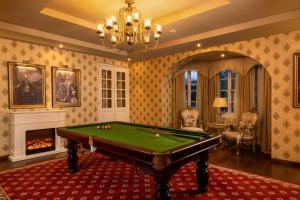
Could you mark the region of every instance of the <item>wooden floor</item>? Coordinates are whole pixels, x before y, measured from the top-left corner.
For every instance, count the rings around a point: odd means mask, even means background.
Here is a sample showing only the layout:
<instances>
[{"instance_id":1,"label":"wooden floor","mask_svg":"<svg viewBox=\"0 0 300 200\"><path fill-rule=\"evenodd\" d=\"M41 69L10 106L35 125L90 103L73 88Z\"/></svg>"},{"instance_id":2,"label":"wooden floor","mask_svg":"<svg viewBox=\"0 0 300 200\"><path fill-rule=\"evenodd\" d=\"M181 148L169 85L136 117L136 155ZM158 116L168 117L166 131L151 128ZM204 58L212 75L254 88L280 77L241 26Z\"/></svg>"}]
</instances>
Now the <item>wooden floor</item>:
<instances>
[{"instance_id":1,"label":"wooden floor","mask_svg":"<svg viewBox=\"0 0 300 200\"><path fill-rule=\"evenodd\" d=\"M250 149L242 149L240 156L236 156L235 151L235 146L224 149L220 149L218 146L217 150L211 152L210 154L209 163L224 167L238 170L250 173L264 176L293 183L300 184L300 164L290 163L284 163L277 161L271 160L270 156L260 153L253 154ZM67 154L59 154L55 155L49 156L46 157L17 162L13 163L9 161L0 161L0 171L2 171L28 165L50 160L57 158L65 157Z\"/></svg>"},{"instance_id":2,"label":"wooden floor","mask_svg":"<svg viewBox=\"0 0 300 200\"><path fill-rule=\"evenodd\" d=\"M263 176L270 177L274 178L274 179L286 181L291 183L295 183L300 185L300 163L291 163L284 161L280 161L271 159L269 155L258 152L254 154L250 148L243 148L239 156L236 156L236 149L234 145L225 149L217 148L217 150L210 153L209 163L228 168L235 169L241 171Z\"/></svg>"}]
</instances>

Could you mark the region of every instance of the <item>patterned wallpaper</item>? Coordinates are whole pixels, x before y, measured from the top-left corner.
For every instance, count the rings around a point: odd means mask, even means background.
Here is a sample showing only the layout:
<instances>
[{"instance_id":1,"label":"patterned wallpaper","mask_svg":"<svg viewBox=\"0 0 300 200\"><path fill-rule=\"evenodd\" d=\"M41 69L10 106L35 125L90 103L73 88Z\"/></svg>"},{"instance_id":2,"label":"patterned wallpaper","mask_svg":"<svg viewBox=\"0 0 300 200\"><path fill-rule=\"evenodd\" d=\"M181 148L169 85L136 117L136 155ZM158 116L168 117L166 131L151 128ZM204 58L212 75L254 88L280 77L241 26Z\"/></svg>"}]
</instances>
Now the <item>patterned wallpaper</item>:
<instances>
[{"instance_id":1,"label":"patterned wallpaper","mask_svg":"<svg viewBox=\"0 0 300 200\"><path fill-rule=\"evenodd\" d=\"M172 108L172 86L171 77L177 63L182 60L190 56L198 54L202 52L222 50L220 51L232 51L241 53L253 58L260 62L267 70L272 78L272 157L278 159L286 160L300 163L300 110L292 107L293 64L293 53L300 52L300 30L291 32L287 34L278 34L267 37L216 46L205 49L203 48L175 54L134 62L130 64L130 109L131 107L130 116L132 122L159 125L168 127L171 126Z\"/></svg>"},{"instance_id":2,"label":"patterned wallpaper","mask_svg":"<svg viewBox=\"0 0 300 200\"><path fill-rule=\"evenodd\" d=\"M128 63L126 62L75 52L64 50L54 50L48 47L22 42L5 39L0 38L0 54L1 52L0 61L0 109L0 156L8 155L10 149L9 138L10 140L8 110L8 84L7 61L12 61L21 62L28 59L31 63L45 65L46 69L46 94L47 108L52 109L51 84L51 67L54 66L60 67L66 65L71 68L77 68L81 70L81 99L82 103L81 107L67 107L62 109L67 110L66 119L66 125L72 125L98 122L97 88L97 66L99 62L104 63L128 67Z\"/></svg>"},{"instance_id":3,"label":"patterned wallpaper","mask_svg":"<svg viewBox=\"0 0 300 200\"><path fill-rule=\"evenodd\" d=\"M172 86L171 82L172 72L178 62L190 56L209 51L222 50L235 51L249 56L257 60L266 67L272 78L272 157L276 158L300 163L300 109L292 108L293 53L300 52L300 31L296 31L286 34L280 34L271 36L217 46L204 49L198 49L180 53L130 63L130 117L132 122L166 126L171 126L172 106ZM64 108L67 112L67 125L87 123L92 123L97 121L97 72L97 63L100 62L127 67L127 62L120 61L86 54L63 50L56 51L48 47L0 38L0 50L1 54L0 61L1 68L0 75L0 156L9 154L9 141L10 135L9 131L8 104L8 88L7 61L19 61L28 60L32 63L41 64L46 66L46 88L47 108L51 109L51 66L57 66L68 65L69 67L81 69L82 87L81 85L82 101L82 107Z\"/></svg>"}]
</instances>

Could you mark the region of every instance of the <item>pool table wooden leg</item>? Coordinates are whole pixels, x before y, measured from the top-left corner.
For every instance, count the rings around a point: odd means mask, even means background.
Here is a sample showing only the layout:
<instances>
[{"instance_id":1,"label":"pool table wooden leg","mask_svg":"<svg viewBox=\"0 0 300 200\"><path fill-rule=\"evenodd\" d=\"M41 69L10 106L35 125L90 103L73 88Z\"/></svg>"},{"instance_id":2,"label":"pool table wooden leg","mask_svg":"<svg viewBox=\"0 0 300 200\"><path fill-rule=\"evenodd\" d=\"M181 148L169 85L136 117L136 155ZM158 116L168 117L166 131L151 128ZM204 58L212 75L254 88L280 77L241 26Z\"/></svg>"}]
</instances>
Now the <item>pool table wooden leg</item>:
<instances>
[{"instance_id":1,"label":"pool table wooden leg","mask_svg":"<svg viewBox=\"0 0 300 200\"><path fill-rule=\"evenodd\" d=\"M69 140L68 143L68 162L69 172L71 173L75 173L77 170L78 161L77 148L77 143L71 140Z\"/></svg>"},{"instance_id":2,"label":"pool table wooden leg","mask_svg":"<svg viewBox=\"0 0 300 200\"><path fill-rule=\"evenodd\" d=\"M200 193L204 193L207 191L208 179L209 181L208 165L207 160L208 162L208 150L201 152L200 156L196 162L197 164L196 177L198 185L198 190Z\"/></svg>"},{"instance_id":3,"label":"pool table wooden leg","mask_svg":"<svg viewBox=\"0 0 300 200\"><path fill-rule=\"evenodd\" d=\"M154 176L156 190L155 197L156 200L170 200L171 198L171 196L169 192L169 183L170 175L163 174L159 174Z\"/></svg>"}]
</instances>

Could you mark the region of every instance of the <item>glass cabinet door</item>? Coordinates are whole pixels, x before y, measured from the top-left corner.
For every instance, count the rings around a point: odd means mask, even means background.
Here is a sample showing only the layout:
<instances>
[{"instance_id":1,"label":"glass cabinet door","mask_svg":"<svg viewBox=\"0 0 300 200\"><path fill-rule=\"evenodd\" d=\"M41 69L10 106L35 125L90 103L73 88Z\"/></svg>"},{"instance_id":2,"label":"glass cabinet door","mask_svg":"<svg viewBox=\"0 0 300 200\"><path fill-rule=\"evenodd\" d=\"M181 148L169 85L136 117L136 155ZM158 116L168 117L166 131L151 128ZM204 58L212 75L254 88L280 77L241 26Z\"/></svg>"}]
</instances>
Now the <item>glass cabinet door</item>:
<instances>
[{"instance_id":1,"label":"glass cabinet door","mask_svg":"<svg viewBox=\"0 0 300 200\"><path fill-rule=\"evenodd\" d=\"M102 96L102 108L111 108L112 106L112 71L108 70L102 70L101 74L102 76Z\"/></svg>"},{"instance_id":2,"label":"glass cabinet door","mask_svg":"<svg viewBox=\"0 0 300 200\"><path fill-rule=\"evenodd\" d=\"M117 103L117 107L119 108L126 107L126 87L125 76L125 72L117 72L116 81L117 85L116 89L117 97L116 96Z\"/></svg>"}]
</instances>

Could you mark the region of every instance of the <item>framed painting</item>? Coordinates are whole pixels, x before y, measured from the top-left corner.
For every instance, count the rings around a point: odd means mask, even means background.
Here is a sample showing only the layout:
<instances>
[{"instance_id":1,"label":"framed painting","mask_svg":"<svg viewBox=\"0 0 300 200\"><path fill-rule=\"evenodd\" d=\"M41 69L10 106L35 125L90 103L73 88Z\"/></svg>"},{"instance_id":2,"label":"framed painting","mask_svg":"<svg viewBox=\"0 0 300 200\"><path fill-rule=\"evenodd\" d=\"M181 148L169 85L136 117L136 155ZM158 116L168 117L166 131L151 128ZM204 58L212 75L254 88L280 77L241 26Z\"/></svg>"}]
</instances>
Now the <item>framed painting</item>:
<instances>
[{"instance_id":1,"label":"framed painting","mask_svg":"<svg viewBox=\"0 0 300 200\"><path fill-rule=\"evenodd\" d=\"M41 108L46 107L45 86L45 67L42 65L29 64L13 62L8 62L9 86L9 106L11 109L20 108L20 109L27 108Z\"/></svg>"},{"instance_id":2,"label":"framed painting","mask_svg":"<svg viewBox=\"0 0 300 200\"><path fill-rule=\"evenodd\" d=\"M52 101L53 107L80 107L81 105L80 82L80 70L78 69L64 68L52 67Z\"/></svg>"},{"instance_id":3,"label":"framed painting","mask_svg":"<svg viewBox=\"0 0 300 200\"><path fill-rule=\"evenodd\" d=\"M300 53L296 53L295 55L294 53L294 78L293 95L293 107L300 108Z\"/></svg>"}]
</instances>

